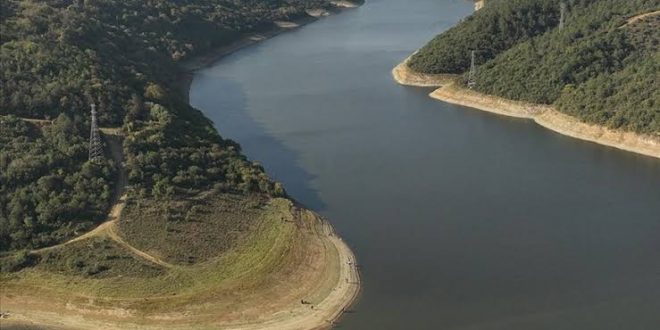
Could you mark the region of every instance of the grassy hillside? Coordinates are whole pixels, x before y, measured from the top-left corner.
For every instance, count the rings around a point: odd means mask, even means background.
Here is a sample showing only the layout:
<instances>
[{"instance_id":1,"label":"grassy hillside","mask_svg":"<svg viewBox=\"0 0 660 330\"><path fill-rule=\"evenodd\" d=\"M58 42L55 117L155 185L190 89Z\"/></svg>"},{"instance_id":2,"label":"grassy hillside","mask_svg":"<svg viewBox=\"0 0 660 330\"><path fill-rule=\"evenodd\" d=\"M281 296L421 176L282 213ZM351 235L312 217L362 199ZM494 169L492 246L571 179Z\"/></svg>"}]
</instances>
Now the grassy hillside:
<instances>
[{"instance_id":1,"label":"grassy hillside","mask_svg":"<svg viewBox=\"0 0 660 330\"><path fill-rule=\"evenodd\" d=\"M157 265L130 253L122 243L101 236L83 240L25 258L16 268L30 266L19 271L1 273L3 308L12 312L7 322L19 319L14 316L19 313L46 327L55 324L79 328L97 328L99 324L120 328L140 326L161 329L217 328L221 324L244 324L272 317L277 312L292 310L308 312L310 308L299 303L302 298L316 305L328 295L339 281L337 250L325 241L321 221L305 219L286 199L260 200L215 192L208 196L206 206L189 219L170 219L165 223L174 231L223 220L208 211L218 209L235 214L250 213L248 226L227 231L225 227L209 227L180 246L157 245L157 249L145 250L154 255L161 255L176 263L170 266ZM120 231L128 237L139 236L139 230L149 229L153 222L142 225L122 227ZM159 212L159 205L132 204L134 208L147 213ZM210 248L199 259L177 258L196 252L195 246ZM148 246L148 238L140 237L135 240L127 238L129 244ZM166 238L166 243L174 243L178 238ZM231 236L230 242L223 241Z\"/></svg>"},{"instance_id":2,"label":"grassy hillside","mask_svg":"<svg viewBox=\"0 0 660 330\"><path fill-rule=\"evenodd\" d=\"M104 297L135 297L181 292L181 286L194 287L198 290L204 287L194 281L172 278L176 274L194 275L195 270L207 269L217 272L215 278L206 280L220 282L223 277L232 276L232 272L239 271L246 265L254 266L254 259L267 258L271 248L283 254L278 244L291 245L290 235L296 236L295 224L282 222L281 218L288 217L289 205L285 200L279 200L271 205L261 199L227 195L215 192L211 194L204 208L192 218L176 220L164 216L164 222L155 225L153 221L143 222L129 216L121 221L120 230L129 244L140 247L152 254L174 261L180 261L181 266L189 266L197 263L187 259L169 258L169 253L195 257L195 261L207 261L206 265L200 265L194 268L183 267L171 269L152 263L128 252L121 244L102 235L34 255L31 261L33 267L14 274L6 274L8 279L24 285L29 282L38 284L30 280L35 276L41 278L54 277L44 283L53 283L51 291L72 290L78 294L98 294L95 290L103 290ZM186 236L182 234L169 239L163 237L156 226L164 225L169 228L164 231L174 233L187 224L200 225L210 222L221 222L225 220L212 212L216 209L237 214L244 212L250 213L250 217L245 217L247 227L235 226L230 229L207 226L201 234ZM154 213L165 212L159 203L146 203L131 202L128 212ZM233 260L231 256L217 259L229 251L243 255L244 260ZM189 247L202 244L206 249L197 260L197 250ZM260 235L272 236L270 240L261 242ZM180 243L176 244L148 244L159 239L163 243ZM223 264L228 268L218 271L217 263ZM244 233L228 241L228 236ZM120 282L125 286L118 290ZM66 283L75 278L75 283ZM196 274L200 276L209 276L209 274ZM132 280L140 283L129 284ZM99 282L102 278L108 282ZM178 285L170 284L177 281ZM150 281L161 282L156 284Z\"/></svg>"},{"instance_id":3,"label":"grassy hillside","mask_svg":"<svg viewBox=\"0 0 660 330\"><path fill-rule=\"evenodd\" d=\"M177 90L177 62L215 47L235 41L245 33L273 29L275 20L291 20L307 16L306 9L334 7L327 0L97 0L89 1L67 0L5 0L0 6L0 132L0 252L37 248L61 242L86 230L107 214L112 193L114 164L110 161L100 165L87 163L86 155L89 121L89 102L98 104L100 126L119 128L123 138L124 160L130 186L128 193L133 199L162 200L191 196L210 189L241 195L285 196L284 187L271 181L259 165L247 160L236 143L222 138L207 119L198 110L191 108ZM40 122L41 127L22 122L16 117L56 120L52 123Z\"/></svg>"},{"instance_id":4,"label":"grassy hillside","mask_svg":"<svg viewBox=\"0 0 660 330\"><path fill-rule=\"evenodd\" d=\"M478 73L476 91L512 99L555 105L557 109L588 122L641 133L660 134L660 91L652 86L657 85L660 68L660 54L658 50L660 25L656 15L627 24L628 19L637 15L660 10L660 0L578 0L566 1L568 10L564 30L557 29L559 5L556 1L532 0L518 0L514 1L492 0L480 11L455 27L437 37L412 58L410 66L416 71L428 73L464 73L469 68L469 50L477 50Z\"/></svg>"},{"instance_id":5,"label":"grassy hillside","mask_svg":"<svg viewBox=\"0 0 660 330\"><path fill-rule=\"evenodd\" d=\"M131 200L122 214L128 220L119 222L119 231L123 237L138 249L151 252L169 263L183 265L190 265L210 260L230 250L258 226L263 212L263 207L268 204L267 199L256 196L245 198L239 195L224 194L220 195L215 194L208 196L184 199L154 200Z\"/></svg>"}]
</instances>

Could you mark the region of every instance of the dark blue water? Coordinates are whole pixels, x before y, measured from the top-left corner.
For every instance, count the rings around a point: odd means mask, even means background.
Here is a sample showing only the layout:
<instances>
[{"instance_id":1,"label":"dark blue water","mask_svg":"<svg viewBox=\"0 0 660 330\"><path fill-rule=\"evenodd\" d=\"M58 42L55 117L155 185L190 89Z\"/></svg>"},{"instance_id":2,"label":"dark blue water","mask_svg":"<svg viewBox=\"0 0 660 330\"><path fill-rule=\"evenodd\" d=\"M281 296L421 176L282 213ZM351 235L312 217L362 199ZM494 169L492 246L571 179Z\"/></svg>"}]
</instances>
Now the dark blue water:
<instances>
[{"instance_id":1,"label":"dark blue water","mask_svg":"<svg viewBox=\"0 0 660 330\"><path fill-rule=\"evenodd\" d=\"M473 3L460 0L370 0L364 7L333 16L236 53L196 75L191 90L191 102L215 122L222 135L237 140L252 159L260 161L274 178L284 183L292 197L328 217L354 250L363 268L363 293L354 311L341 320L340 329L599 329L660 329L660 161L561 136L524 120L507 118L428 99L428 90L398 86L390 78L391 68L437 33L447 29L472 11Z\"/></svg>"}]
</instances>

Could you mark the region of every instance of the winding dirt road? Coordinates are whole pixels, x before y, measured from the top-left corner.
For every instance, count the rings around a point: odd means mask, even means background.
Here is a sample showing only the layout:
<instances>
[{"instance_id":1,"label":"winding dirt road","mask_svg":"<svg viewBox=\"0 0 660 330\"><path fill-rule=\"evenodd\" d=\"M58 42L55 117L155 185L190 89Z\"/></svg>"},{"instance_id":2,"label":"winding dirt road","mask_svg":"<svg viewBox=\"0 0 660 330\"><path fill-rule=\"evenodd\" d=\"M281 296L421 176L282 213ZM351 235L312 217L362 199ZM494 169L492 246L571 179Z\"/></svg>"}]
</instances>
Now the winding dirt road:
<instances>
[{"instance_id":1,"label":"winding dirt road","mask_svg":"<svg viewBox=\"0 0 660 330\"><path fill-rule=\"evenodd\" d=\"M630 25L635 23L641 20L643 20L649 17L660 15L660 9L656 11L650 12L642 14L629 18L625 24L619 28L623 28Z\"/></svg>"}]
</instances>

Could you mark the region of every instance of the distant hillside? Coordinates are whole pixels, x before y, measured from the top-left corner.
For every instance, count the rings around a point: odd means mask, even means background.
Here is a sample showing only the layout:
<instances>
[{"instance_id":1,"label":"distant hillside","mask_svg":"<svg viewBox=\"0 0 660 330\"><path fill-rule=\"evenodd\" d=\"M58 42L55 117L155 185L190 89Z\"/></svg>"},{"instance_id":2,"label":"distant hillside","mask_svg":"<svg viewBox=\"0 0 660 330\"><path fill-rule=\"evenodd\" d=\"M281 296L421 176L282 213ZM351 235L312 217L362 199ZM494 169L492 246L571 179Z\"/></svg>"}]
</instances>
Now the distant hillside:
<instances>
[{"instance_id":1,"label":"distant hillside","mask_svg":"<svg viewBox=\"0 0 660 330\"><path fill-rule=\"evenodd\" d=\"M543 0L492 0L482 9L453 28L435 38L413 56L409 64L412 69L424 73L466 73L470 64L469 52L475 49L478 64L475 90L510 99L553 105L560 111L577 117L587 122L641 133L660 134L660 91L657 87L660 68L660 19L655 14L627 23L635 16L660 10L660 0L565 0L567 8L565 26L561 31L558 27L560 11L559 1Z\"/></svg>"}]
</instances>

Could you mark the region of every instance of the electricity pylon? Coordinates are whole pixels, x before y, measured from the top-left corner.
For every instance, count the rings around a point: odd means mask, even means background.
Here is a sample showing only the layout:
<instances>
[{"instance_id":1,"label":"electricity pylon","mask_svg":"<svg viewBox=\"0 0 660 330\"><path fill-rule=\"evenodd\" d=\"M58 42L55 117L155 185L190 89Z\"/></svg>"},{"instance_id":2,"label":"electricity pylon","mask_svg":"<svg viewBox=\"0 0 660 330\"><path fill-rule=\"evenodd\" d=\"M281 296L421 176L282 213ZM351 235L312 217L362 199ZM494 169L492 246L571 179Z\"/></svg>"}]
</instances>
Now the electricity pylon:
<instances>
[{"instance_id":1,"label":"electricity pylon","mask_svg":"<svg viewBox=\"0 0 660 330\"><path fill-rule=\"evenodd\" d=\"M93 102L91 105L91 127L90 131L89 152L89 160L93 163L99 163L103 158L103 146L101 140L98 126L97 121L96 106Z\"/></svg>"},{"instance_id":2,"label":"electricity pylon","mask_svg":"<svg viewBox=\"0 0 660 330\"><path fill-rule=\"evenodd\" d=\"M560 5L560 15L559 30L562 30L565 24L566 14L567 7L565 2L561 2Z\"/></svg>"},{"instance_id":3,"label":"electricity pylon","mask_svg":"<svg viewBox=\"0 0 660 330\"><path fill-rule=\"evenodd\" d=\"M471 63L470 70L468 74L468 80L467 85L469 89L473 89L473 88L476 84L476 71L475 56L475 52L473 49L471 52Z\"/></svg>"}]
</instances>

